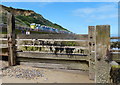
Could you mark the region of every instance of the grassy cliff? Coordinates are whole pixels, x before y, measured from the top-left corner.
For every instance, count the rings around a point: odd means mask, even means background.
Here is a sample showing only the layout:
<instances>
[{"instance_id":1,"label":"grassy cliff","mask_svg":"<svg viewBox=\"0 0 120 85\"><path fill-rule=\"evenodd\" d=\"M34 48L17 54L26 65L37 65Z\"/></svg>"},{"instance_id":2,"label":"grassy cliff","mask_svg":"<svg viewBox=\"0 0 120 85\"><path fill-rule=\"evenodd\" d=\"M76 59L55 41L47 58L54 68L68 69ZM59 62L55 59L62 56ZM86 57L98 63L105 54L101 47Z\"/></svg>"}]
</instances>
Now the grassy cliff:
<instances>
[{"instance_id":1,"label":"grassy cliff","mask_svg":"<svg viewBox=\"0 0 120 85\"><path fill-rule=\"evenodd\" d=\"M0 5L3 11L2 12L6 10L9 12L14 14L15 16L16 21L16 25L25 26L29 27L30 25L30 23L34 23L44 25L53 27L61 30L65 30L70 31L66 29L59 25L55 23L53 23L50 21L46 19L41 15L31 10L20 9L16 9L11 7L7 7L2 5ZM2 17L3 18L2 21L4 21L5 24L6 20L5 18L4 18L6 14L4 13L3 12Z\"/></svg>"}]
</instances>

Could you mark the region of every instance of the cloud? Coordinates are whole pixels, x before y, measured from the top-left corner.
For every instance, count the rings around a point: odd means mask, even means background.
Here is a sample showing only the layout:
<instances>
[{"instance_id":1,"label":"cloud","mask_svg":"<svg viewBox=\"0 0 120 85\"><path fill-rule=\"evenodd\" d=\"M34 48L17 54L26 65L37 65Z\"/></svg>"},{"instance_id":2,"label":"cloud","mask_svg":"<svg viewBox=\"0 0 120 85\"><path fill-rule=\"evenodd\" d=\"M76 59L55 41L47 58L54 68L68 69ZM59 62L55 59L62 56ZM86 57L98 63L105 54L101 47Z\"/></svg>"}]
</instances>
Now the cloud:
<instances>
[{"instance_id":1,"label":"cloud","mask_svg":"<svg viewBox=\"0 0 120 85\"><path fill-rule=\"evenodd\" d=\"M114 18L118 17L118 12L117 14L118 10L118 9L116 5L114 4L106 4L108 5L104 5L94 8L80 8L73 11L74 16L78 16L84 18L93 19L91 18L97 19L101 19Z\"/></svg>"}]
</instances>

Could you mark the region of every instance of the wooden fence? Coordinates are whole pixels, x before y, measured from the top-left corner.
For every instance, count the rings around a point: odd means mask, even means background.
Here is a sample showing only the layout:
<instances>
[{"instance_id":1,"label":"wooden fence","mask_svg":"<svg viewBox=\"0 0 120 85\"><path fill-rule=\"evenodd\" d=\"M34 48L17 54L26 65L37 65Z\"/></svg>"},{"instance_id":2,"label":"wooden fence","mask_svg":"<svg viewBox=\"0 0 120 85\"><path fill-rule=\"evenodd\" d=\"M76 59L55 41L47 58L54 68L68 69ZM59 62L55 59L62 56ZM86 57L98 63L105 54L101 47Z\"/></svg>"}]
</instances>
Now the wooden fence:
<instances>
[{"instance_id":1,"label":"wooden fence","mask_svg":"<svg viewBox=\"0 0 120 85\"><path fill-rule=\"evenodd\" d=\"M14 16L8 13L8 17L7 28L8 34L6 35L0 35L1 36L0 40L4 43L4 47L0 48L3 49L3 50L7 48L8 50L8 58L9 64L10 66L19 64L32 66L39 67L49 68L60 69L69 69L76 70L89 71L89 78L93 80L95 80L96 83L109 83L109 81L110 75L109 77L110 70L110 66L109 62L113 60L117 62L120 62L120 56L119 50L111 50L110 47L110 39L114 39L115 38L110 38L110 27L109 25L105 25L89 26L88 29L89 30L88 34L83 35L75 34L35 34L31 35L19 34L16 35L15 33L15 29ZM6 42L7 40L7 44Z\"/></svg>"}]
</instances>

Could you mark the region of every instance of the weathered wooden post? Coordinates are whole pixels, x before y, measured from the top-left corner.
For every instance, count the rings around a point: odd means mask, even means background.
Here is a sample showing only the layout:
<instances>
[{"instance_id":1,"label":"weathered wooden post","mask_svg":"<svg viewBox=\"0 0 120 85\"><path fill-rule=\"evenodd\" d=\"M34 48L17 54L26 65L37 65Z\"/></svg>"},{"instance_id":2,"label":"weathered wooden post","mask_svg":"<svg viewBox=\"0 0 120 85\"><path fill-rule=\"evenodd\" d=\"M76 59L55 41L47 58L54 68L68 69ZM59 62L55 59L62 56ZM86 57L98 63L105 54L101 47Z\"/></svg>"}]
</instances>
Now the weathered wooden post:
<instances>
[{"instance_id":1,"label":"weathered wooden post","mask_svg":"<svg viewBox=\"0 0 120 85\"><path fill-rule=\"evenodd\" d=\"M15 40L15 19L13 15L9 13L7 13L7 29L8 37L7 35L8 41L8 58L9 66L15 65L16 63L16 53Z\"/></svg>"},{"instance_id":2,"label":"weathered wooden post","mask_svg":"<svg viewBox=\"0 0 120 85\"><path fill-rule=\"evenodd\" d=\"M94 80L95 76L95 26L89 26L88 28L89 32L88 35L89 43L88 41L89 51L89 79Z\"/></svg>"},{"instance_id":3,"label":"weathered wooden post","mask_svg":"<svg viewBox=\"0 0 120 85\"><path fill-rule=\"evenodd\" d=\"M108 58L109 60L108 52L110 49L110 25L97 25L96 28L95 32L96 36L96 41L95 45L96 43L95 49L96 53L95 51L95 82L98 83L109 83L109 77L110 73L109 75L110 69L109 61Z\"/></svg>"}]
</instances>

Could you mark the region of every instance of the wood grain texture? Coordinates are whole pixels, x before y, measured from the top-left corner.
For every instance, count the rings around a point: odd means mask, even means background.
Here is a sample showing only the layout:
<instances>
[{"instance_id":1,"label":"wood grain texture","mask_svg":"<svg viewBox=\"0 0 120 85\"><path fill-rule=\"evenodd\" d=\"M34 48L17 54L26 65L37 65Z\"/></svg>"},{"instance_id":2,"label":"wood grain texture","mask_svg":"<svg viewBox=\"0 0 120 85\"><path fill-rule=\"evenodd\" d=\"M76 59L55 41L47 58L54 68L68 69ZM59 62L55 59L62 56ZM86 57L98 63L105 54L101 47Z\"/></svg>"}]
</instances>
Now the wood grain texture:
<instances>
[{"instance_id":1,"label":"wood grain texture","mask_svg":"<svg viewBox=\"0 0 120 85\"><path fill-rule=\"evenodd\" d=\"M108 60L110 56L107 56L107 51L110 51L110 26L108 25L97 25L96 28L96 46L95 50L96 48L95 52L96 50L95 63L95 82L98 83L109 83L109 80L110 66L108 61L110 60Z\"/></svg>"},{"instance_id":2,"label":"wood grain texture","mask_svg":"<svg viewBox=\"0 0 120 85\"><path fill-rule=\"evenodd\" d=\"M89 26L88 28L89 32L88 36L89 42L88 41L89 52L88 57L89 55L88 59L89 57L89 79L94 80L95 78L95 51L94 53L95 49L95 26Z\"/></svg>"},{"instance_id":3,"label":"wood grain texture","mask_svg":"<svg viewBox=\"0 0 120 85\"><path fill-rule=\"evenodd\" d=\"M67 54L59 53L56 55L53 53L44 53L30 52L17 52L17 57L29 58L33 58L40 59L38 58L43 59L50 59L63 60L86 60L87 61L88 60L88 56L87 55L77 54L70 54L72 55Z\"/></svg>"},{"instance_id":4,"label":"wood grain texture","mask_svg":"<svg viewBox=\"0 0 120 85\"><path fill-rule=\"evenodd\" d=\"M9 13L7 13L7 29L8 35L7 33L8 43L8 58L9 66L17 65L16 64L16 53L15 40L15 19L13 15Z\"/></svg>"}]
</instances>

